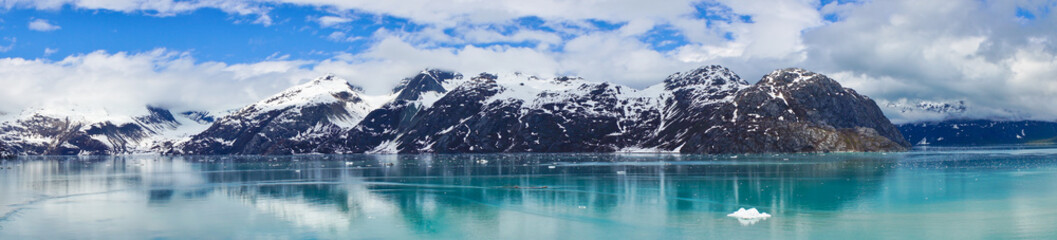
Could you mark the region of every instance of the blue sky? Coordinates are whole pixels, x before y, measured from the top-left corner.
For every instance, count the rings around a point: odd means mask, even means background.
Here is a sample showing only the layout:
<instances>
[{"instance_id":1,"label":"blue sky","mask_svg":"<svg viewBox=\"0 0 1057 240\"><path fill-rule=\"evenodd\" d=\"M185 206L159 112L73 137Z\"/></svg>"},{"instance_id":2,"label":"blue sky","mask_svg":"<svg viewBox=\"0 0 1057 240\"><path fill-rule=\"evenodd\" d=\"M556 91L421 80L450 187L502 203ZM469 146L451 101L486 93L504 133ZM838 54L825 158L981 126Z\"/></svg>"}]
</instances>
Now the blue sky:
<instances>
[{"instance_id":1,"label":"blue sky","mask_svg":"<svg viewBox=\"0 0 1057 240\"><path fill-rule=\"evenodd\" d=\"M775 68L800 67L827 74L845 85L877 99L891 119L906 121L950 117L908 110L922 102L966 102L974 116L1057 120L1057 107L1035 104L1057 101L1057 26L1053 0L854 1L850 0L674 0L652 1L626 0L573 1L545 0L127 0L0 0L0 83L8 87L0 90L0 112L12 112L25 107L78 104L137 109L144 104L159 104L194 110L238 107L319 75L333 73L363 87L371 94L384 94L402 78L432 66L466 73L516 71L544 76L577 75L593 81L606 81L642 88L661 82L669 74L711 64L727 66L752 83Z\"/></svg>"},{"instance_id":2,"label":"blue sky","mask_svg":"<svg viewBox=\"0 0 1057 240\"><path fill-rule=\"evenodd\" d=\"M274 10L275 22L270 25L253 23L251 18L228 14L219 10L207 8L168 17L160 17L103 10L92 10L76 9L67 6L59 10L47 10L19 9L9 10L0 17L4 37L17 39L16 45L3 55L11 57L61 59L70 54L85 53L101 50L112 52L139 52L162 48L191 52L200 60L236 63L263 61L274 56L288 55L293 58L322 59L331 57L333 52L358 52L366 48L367 41L349 42L329 41L326 37L336 30L323 28L310 20L321 13L310 7L287 6ZM373 21L350 24L342 31L354 36L368 36L379 28L397 29L411 24L403 20L384 19L378 22ZM29 22L42 19L61 28L56 30L43 32L29 29ZM45 56L45 48L59 51Z\"/></svg>"},{"instance_id":3,"label":"blue sky","mask_svg":"<svg viewBox=\"0 0 1057 240\"><path fill-rule=\"evenodd\" d=\"M14 42L11 48L1 54L6 57L33 58L60 60L69 55L88 53L101 50L108 52L144 52L159 48L190 52L199 60L233 63L245 63L261 61L283 56L296 59L324 60L340 53L360 53L377 41L371 37L380 30L413 32L426 27L429 23L416 23L411 19L378 13L369 13L353 9L336 10L325 7L288 4L269 5L269 24L255 22L258 16L233 14L214 8L202 8L170 15L160 16L151 11L126 12L104 9L87 9L68 4L56 9L8 8L0 16L1 44L9 45ZM535 30L557 34L564 42L588 32L616 30L628 24L624 21L585 18L574 21L551 23L536 16L522 16L504 21L492 23L466 23L441 28L445 34L456 38L460 33L456 29L465 27L487 29L503 35L512 35L521 30ZM679 30L668 24L658 24L636 38L649 45L654 51L667 52L689 43ZM738 15L723 5L715 2L695 2L685 6L693 13L688 15L712 24L738 22L753 22L750 15ZM441 47L462 47L466 45L481 47L498 46L535 47L540 41L526 40L520 41L472 42L453 43L441 42L423 44ZM43 21L58 28L53 30L35 30L30 28L30 22ZM341 17L346 21L327 26L320 22L321 17ZM732 40L737 36L726 31L722 35L725 40ZM819 8L833 0L819 1ZM340 33L344 40L334 39L335 33ZM562 47L558 45L554 50L560 52ZM581 30L573 33L570 29Z\"/></svg>"}]
</instances>

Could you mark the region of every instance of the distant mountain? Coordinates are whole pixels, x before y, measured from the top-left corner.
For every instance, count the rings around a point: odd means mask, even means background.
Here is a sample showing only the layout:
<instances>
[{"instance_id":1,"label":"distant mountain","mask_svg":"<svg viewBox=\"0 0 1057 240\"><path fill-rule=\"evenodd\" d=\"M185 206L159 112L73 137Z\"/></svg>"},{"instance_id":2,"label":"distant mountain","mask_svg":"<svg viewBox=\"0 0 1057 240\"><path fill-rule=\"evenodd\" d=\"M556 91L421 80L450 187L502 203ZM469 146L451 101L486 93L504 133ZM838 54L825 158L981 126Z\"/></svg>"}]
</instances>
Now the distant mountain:
<instances>
[{"instance_id":1,"label":"distant mountain","mask_svg":"<svg viewBox=\"0 0 1057 240\"><path fill-rule=\"evenodd\" d=\"M891 109L896 110L902 113L909 113L920 112L953 115L967 112L968 108L965 102L960 100L956 101L943 102L937 101L916 101L912 102L904 99L903 101L889 102L885 104L885 107Z\"/></svg>"},{"instance_id":2,"label":"distant mountain","mask_svg":"<svg viewBox=\"0 0 1057 240\"><path fill-rule=\"evenodd\" d=\"M947 120L943 121L902 124L898 126L903 135L916 145L941 146L970 146L1016 144L1050 144L1057 143L1057 122L1031 121L1007 121L985 120Z\"/></svg>"},{"instance_id":3,"label":"distant mountain","mask_svg":"<svg viewBox=\"0 0 1057 240\"><path fill-rule=\"evenodd\" d=\"M358 88L332 75L320 77L218 118L199 112L184 112L175 116L165 109L151 108L150 114L121 123L101 121L75 121L54 117L30 117L4 124L0 132L1 140L19 154L117 154L144 150L168 154L446 153L545 152L630 152L741 153L862 151L902 151L910 146L896 127L890 123L873 100L839 84L826 76L801 69L775 70L753 86L722 66L708 66L686 72L673 74L657 85L641 90L604 82L593 82L575 77L544 78L517 73L481 74L467 78L460 73L431 69L405 79L389 95L368 97ZM182 127L186 122L206 126L186 137L157 137Z\"/></svg>"},{"instance_id":4,"label":"distant mountain","mask_svg":"<svg viewBox=\"0 0 1057 240\"><path fill-rule=\"evenodd\" d=\"M201 131L201 124L182 115L173 115L168 109L146 106L146 115L130 117L109 115L104 111L87 111L83 109L74 109L68 112L49 111L45 110L29 111L14 119L0 124L0 139L8 152L29 155L96 155L142 153L153 152L156 148L156 144L187 136L191 133Z\"/></svg>"}]
</instances>

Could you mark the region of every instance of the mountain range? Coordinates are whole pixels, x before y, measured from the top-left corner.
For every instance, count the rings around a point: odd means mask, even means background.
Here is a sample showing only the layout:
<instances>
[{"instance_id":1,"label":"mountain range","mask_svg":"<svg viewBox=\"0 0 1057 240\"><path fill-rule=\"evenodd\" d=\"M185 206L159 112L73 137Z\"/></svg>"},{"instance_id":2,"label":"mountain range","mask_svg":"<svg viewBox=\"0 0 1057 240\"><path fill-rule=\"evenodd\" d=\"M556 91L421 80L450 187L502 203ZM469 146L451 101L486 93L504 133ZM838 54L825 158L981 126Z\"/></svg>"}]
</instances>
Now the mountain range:
<instances>
[{"instance_id":1,"label":"mountain range","mask_svg":"<svg viewBox=\"0 0 1057 240\"><path fill-rule=\"evenodd\" d=\"M903 135L916 146L977 146L996 145L1053 144L1057 143L1057 122L1051 121L1026 120L1025 114L1010 110L998 109L977 109L970 105L964 100L932 101L921 100L917 101L902 99L898 101L883 103L882 107L898 117L904 117L920 118L915 121L908 121L897 125Z\"/></svg>"},{"instance_id":2,"label":"mountain range","mask_svg":"<svg viewBox=\"0 0 1057 240\"><path fill-rule=\"evenodd\" d=\"M915 145L922 146L973 146L996 145L1039 144L1057 144L1057 122L1053 122L1026 120L997 120L975 119L950 119L948 120L901 124L897 126L905 137Z\"/></svg>"},{"instance_id":3,"label":"mountain range","mask_svg":"<svg viewBox=\"0 0 1057 240\"><path fill-rule=\"evenodd\" d=\"M873 100L839 84L827 76L796 68L775 70L752 85L728 69L720 66L707 66L671 75L658 84L642 90L605 82L594 82L575 77L544 78L518 73L464 75L430 68L404 80L389 95L370 96L348 82L333 75L323 76L221 116L203 112L184 112L175 114L163 108L148 107L145 115L130 117L85 118L73 113L55 114L50 111L26 111L0 125L0 152L28 155L47 154L93 154L159 153L167 154L274 154L566 152L772 153L783 152L901 151L912 145L885 116Z\"/></svg>"}]
</instances>

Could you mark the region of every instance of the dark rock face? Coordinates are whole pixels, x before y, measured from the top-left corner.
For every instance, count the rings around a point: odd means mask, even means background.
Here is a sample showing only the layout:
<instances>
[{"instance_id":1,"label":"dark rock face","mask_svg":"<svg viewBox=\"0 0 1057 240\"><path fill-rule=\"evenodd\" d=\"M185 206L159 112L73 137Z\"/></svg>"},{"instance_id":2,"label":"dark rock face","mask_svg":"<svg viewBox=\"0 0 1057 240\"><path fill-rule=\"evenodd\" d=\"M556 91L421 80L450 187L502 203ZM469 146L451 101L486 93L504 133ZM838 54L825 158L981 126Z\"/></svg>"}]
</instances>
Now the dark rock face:
<instances>
[{"instance_id":1,"label":"dark rock face","mask_svg":"<svg viewBox=\"0 0 1057 240\"><path fill-rule=\"evenodd\" d=\"M1057 143L1057 122L1031 121L1005 121L983 120L955 120L903 124L898 126L903 135L916 145L925 146L970 146L1024 144L1052 144Z\"/></svg>"},{"instance_id":2,"label":"dark rock face","mask_svg":"<svg viewBox=\"0 0 1057 240\"><path fill-rule=\"evenodd\" d=\"M694 146L701 144L702 134L710 133L724 123L723 113L731 111L730 104L738 92L750 86L748 83L728 69L720 66L713 65L696 69L690 72L673 74L664 81L665 89L671 92L671 96L664 99L665 103L663 121L656 134L643 145L650 146L656 146L660 149L681 151L687 143L691 143L690 151L704 150Z\"/></svg>"},{"instance_id":3,"label":"dark rock face","mask_svg":"<svg viewBox=\"0 0 1057 240\"><path fill-rule=\"evenodd\" d=\"M849 89L843 88L835 81L825 76L800 69L784 69L769 74L756 84L739 92L732 103L721 108L712 120L711 131L695 132L691 140L682 148L682 152L719 153L809 152L852 151L894 151L905 150L909 144L883 114L874 101Z\"/></svg>"},{"instance_id":4,"label":"dark rock face","mask_svg":"<svg viewBox=\"0 0 1057 240\"><path fill-rule=\"evenodd\" d=\"M404 79L400 85L394 89L393 93L399 93L393 102L410 102L419 100L423 94L434 92L435 93L444 93L449 90L444 88L444 83L457 79L461 79L462 75L457 73L435 69L428 69L413 77Z\"/></svg>"},{"instance_id":5,"label":"dark rock face","mask_svg":"<svg viewBox=\"0 0 1057 240\"><path fill-rule=\"evenodd\" d=\"M589 83L566 77L549 80L530 77L523 82L502 84L497 83L495 75L482 74L440 99L434 106L415 117L411 128L407 128L390 151L414 153L421 152L456 153L470 152L483 153L506 152L611 152L634 145L656 126L659 120L659 111L651 104L654 99L647 97L628 97L624 95L633 90L605 83ZM537 92L529 98L517 97L504 98L496 95L519 92L525 84L571 84L576 87L563 90Z\"/></svg>"},{"instance_id":6,"label":"dark rock face","mask_svg":"<svg viewBox=\"0 0 1057 240\"><path fill-rule=\"evenodd\" d=\"M488 139L472 139L478 136L467 136L472 132L481 132L476 129L469 129L469 121L475 118L503 119L503 116L485 116L489 111L485 110L486 99L498 93L501 88L495 83L495 76L483 74L470 80L470 82L457 88L440 99L429 108L414 117L408 124L398 129L402 136L396 139L399 149L385 149L391 146L380 146L379 150L398 150L402 152L430 152L435 149L442 149L438 152L453 152L447 150L468 149L478 141L488 141ZM461 136L466 136L465 140L451 141ZM496 125L503 125L497 121L492 123ZM487 130L498 130L493 127ZM498 107L493 104L492 108Z\"/></svg>"},{"instance_id":7,"label":"dark rock face","mask_svg":"<svg viewBox=\"0 0 1057 240\"><path fill-rule=\"evenodd\" d=\"M198 111L187 111L185 112L180 113L180 115L184 116L200 124L209 124L214 122L216 118L212 115L206 112Z\"/></svg>"}]
</instances>

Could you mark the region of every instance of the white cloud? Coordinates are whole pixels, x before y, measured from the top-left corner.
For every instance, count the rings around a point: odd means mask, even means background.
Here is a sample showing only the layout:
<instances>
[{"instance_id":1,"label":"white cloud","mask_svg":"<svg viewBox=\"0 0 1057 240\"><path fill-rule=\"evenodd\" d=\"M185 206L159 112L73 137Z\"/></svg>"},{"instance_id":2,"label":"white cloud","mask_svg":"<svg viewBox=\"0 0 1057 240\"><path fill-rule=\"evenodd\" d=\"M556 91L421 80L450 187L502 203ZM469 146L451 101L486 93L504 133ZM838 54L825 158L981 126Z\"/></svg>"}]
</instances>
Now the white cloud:
<instances>
[{"instance_id":1,"label":"white cloud","mask_svg":"<svg viewBox=\"0 0 1057 240\"><path fill-rule=\"evenodd\" d=\"M691 17L691 2L681 1L650 2L596 1L557 2L544 0L536 6L520 7L519 1L430 1L416 2L424 7L409 8L376 1L340 1L306 0L299 3L325 4L408 18L417 22L432 24L436 30L396 34L416 48L431 48L435 42L484 43L491 41L516 42L520 39L536 39L541 45L561 47L562 51L554 51L552 47L537 48L535 52L556 63L552 69L546 64L524 68L540 67L540 72L575 73L593 79L643 86L660 80L668 73L706 64L726 64L751 82L775 68L802 67L828 74L851 87L880 100L916 99L929 100L967 99L970 117L1014 117L1047 120L1057 119L1057 105L1037 103L1057 101L1057 31L1057 12L1037 11L1036 21L1015 16L1018 9L1045 9L1057 4L1053 1L923 1L906 0L835 3L822 6L816 1L716 1L728 8L732 22L702 20ZM599 19L628 23L616 31L578 32L572 39L548 38L549 31L534 37L513 38L508 34L464 27L485 24L502 24L519 16L537 16L548 22L573 23L583 19ZM691 42L670 53L654 51L635 37L660 24L672 25ZM828 22L822 18L827 15L837 16L838 22ZM454 29L455 35L443 34L442 28ZM741 14L752 18L746 22L736 20ZM723 39L728 32L733 40Z\"/></svg>"},{"instance_id":2,"label":"white cloud","mask_svg":"<svg viewBox=\"0 0 1057 240\"><path fill-rule=\"evenodd\" d=\"M329 40L337 42L349 42L361 40L366 38L359 36L349 36L343 32L337 31L330 33L326 38Z\"/></svg>"},{"instance_id":3,"label":"white cloud","mask_svg":"<svg viewBox=\"0 0 1057 240\"><path fill-rule=\"evenodd\" d=\"M139 112L147 104L164 106L179 110L225 110L240 107L299 83L327 73L335 73L366 89L369 94L386 94L403 78L411 75L426 67L433 67L454 70L470 75L482 72L519 72L547 77L563 73L576 73L593 80L626 83L641 87L657 83L670 73L689 68L648 49L646 45L630 39L615 40L603 35L583 36L571 42L564 53L543 52L533 48L495 46L491 47L421 48L396 36L378 36L377 44L360 54L341 54L323 61L269 60L254 63L238 64L196 60L188 53L162 49L139 53L109 53L101 51L70 56L58 61L40 59L0 58L0 91L0 102L5 102L2 112L16 112L24 107L77 105L104 108L112 112Z\"/></svg>"},{"instance_id":4,"label":"white cloud","mask_svg":"<svg viewBox=\"0 0 1057 240\"><path fill-rule=\"evenodd\" d=\"M740 1L734 0L721 1L737 13L752 16L753 23L736 22L729 26L736 36L736 41L747 44L744 57L777 58L785 58L789 57L798 58L804 49L801 39L801 34L804 30L822 25L822 17L816 9L817 1L792 0Z\"/></svg>"},{"instance_id":5,"label":"white cloud","mask_svg":"<svg viewBox=\"0 0 1057 240\"><path fill-rule=\"evenodd\" d=\"M624 0L574 1L552 0L510 0L504 1L482 0L406 0L396 4L385 1L361 0L280 0L284 2L305 5L326 6L344 9L353 9L410 19L416 22L432 24L448 27L463 23L495 23L528 16L533 16L551 20L567 20L596 19L612 21L627 21L633 19L651 19L679 17L693 12L692 3L698 1L690 0L650 1Z\"/></svg>"},{"instance_id":6,"label":"white cloud","mask_svg":"<svg viewBox=\"0 0 1057 240\"><path fill-rule=\"evenodd\" d=\"M53 31L61 29L61 27L57 25L51 23L47 20L43 19L35 19L31 21L30 21L27 27L31 30L44 32Z\"/></svg>"},{"instance_id":7,"label":"white cloud","mask_svg":"<svg viewBox=\"0 0 1057 240\"><path fill-rule=\"evenodd\" d=\"M44 56L49 56L58 52L59 50L60 49L46 48L44 50Z\"/></svg>"},{"instance_id":8,"label":"white cloud","mask_svg":"<svg viewBox=\"0 0 1057 240\"><path fill-rule=\"evenodd\" d=\"M893 101L901 98L930 100L945 99L965 99L970 108L967 117L1003 117L1057 120L1057 107L1039 102L1057 102L1057 73L1054 59L1057 55L1057 46L1050 39L1057 37L1057 24L1052 16L1044 16L1036 22L1024 24L1015 16L1017 7L1033 9L1037 6L1053 5L1052 1L923 1L900 0L896 1L872 1L841 10L841 21L807 31L803 40L809 57L803 65L820 71L855 77L837 79L875 98Z\"/></svg>"},{"instance_id":9,"label":"white cloud","mask_svg":"<svg viewBox=\"0 0 1057 240\"><path fill-rule=\"evenodd\" d=\"M302 68L308 62L298 61L270 61L247 64L228 64L216 62L196 62L189 54L161 49L142 53L108 53L100 51L86 54L73 55L58 61L40 59L0 58L0 85L6 86L0 90L0 102L6 103L0 111L15 112L26 107L77 105L81 106L102 107L115 112L141 111L146 104L169 106L179 109L195 109L218 110L234 108L272 94L297 82L314 77L314 73Z\"/></svg>"},{"instance_id":10,"label":"white cloud","mask_svg":"<svg viewBox=\"0 0 1057 240\"><path fill-rule=\"evenodd\" d=\"M751 82L775 68L802 67L831 75L840 82L878 100L895 101L902 99L940 100L964 99L978 116L1009 114L1040 120L1057 120L1057 105L1037 103L1057 101L1057 30L1057 11L1049 11L1056 1L1028 0L1002 1L953 0L949 1L892 0L845 3L834 2L822 7L818 1L800 0L779 1L691 0L653 1L623 0L575 1L551 0L409 0L396 4L389 1L361 0L206 0L184 1L103 0L91 1L67 0L28 1L7 0L0 3L6 8L23 7L58 9L68 4L80 9L103 9L165 16L189 12L199 8L217 8L234 15L258 17L256 21L268 24L270 7L280 3L318 7L329 15L314 19L323 27L339 28L352 21L349 10L405 18L423 27L410 30L380 30L365 42L369 49L361 53L345 53L323 61L270 60L254 64L232 65L216 62L197 62L182 53L171 56L150 53L128 54L91 53L67 58L77 59L100 55L121 59L128 58L163 66L179 63L203 78L228 79L235 82L257 79L253 86L229 85L245 93L232 102L245 102L253 96L284 87L290 82L331 71L362 82L369 89L379 89L425 67L443 67L471 74L482 71L518 71L543 75L576 74L596 81L610 81L641 87L658 82L670 73L708 64L720 64L730 67ZM659 26L670 26L689 43L667 52L654 50L640 38ZM710 21L696 17L695 3L708 2L710 14L732 21ZM514 19L531 16L540 19L547 31L519 27ZM365 38L337 31L320 36L335 41L357 41ZM596 30L587 19L625 24L615 30ZM164 68L141 70L143 77L179 75ZM59 70L87 71L65 60L61 63L43 62L41 66L60 65ZM1030 20L1016 15L1017 8L1030 10L1037 16ZM15 38L8 39L13 44L0 48L0 52L12 49ZM936 117L906 116L906 121ZM837 22L826 21L825 16L836 16ZM209 105L188 100L187 105ZM740 21L742 15L749 16L752 21ZM283 81L264 80L272 76Z\"/></svg>"},{"instance_id":11,"label":"white cloud","mask_svg":"<svg viewBox=\"0 0 1057 240\"><path fill-rule=\"evenodd\" d=\"M0 8L12 9L17 8L29 8L45 10L59 10L66 6L79 9L106 10L130 13L135 12L158 16L169 16L192 12L199 9L206 8L218 9L227 13L245 16L257 16L252 22L269 26L273 21L268 14L271 8L253 0L192 0L188 1L166 0L1 0Z\"/></svg>"},{"instance_id":12,"label":"white cloud","mask_svg":"<svg viewBox=\"0 0 1057 240\"><path fill-rule=\"evenodd\" d=\"M320 24L321 27L332 27L341 24L347 23L352 21L353 19L345 17L333 16L324 16L319 18L315 20Z\"/></svg>"},{"instance_id":13,"label":"white cloud","mask_svg":"<svg viewBox=\"0 0 1057 240\"><path fill-rule=\"evenodd\" d=\"M0 42L8 42L8 44L4 45L0 45L0 52L5 52L9 51L14 48L15 45L17 41L17 38L13 37L2 37L4 38L0 38Z\"/></svg>"}]
</instances>

